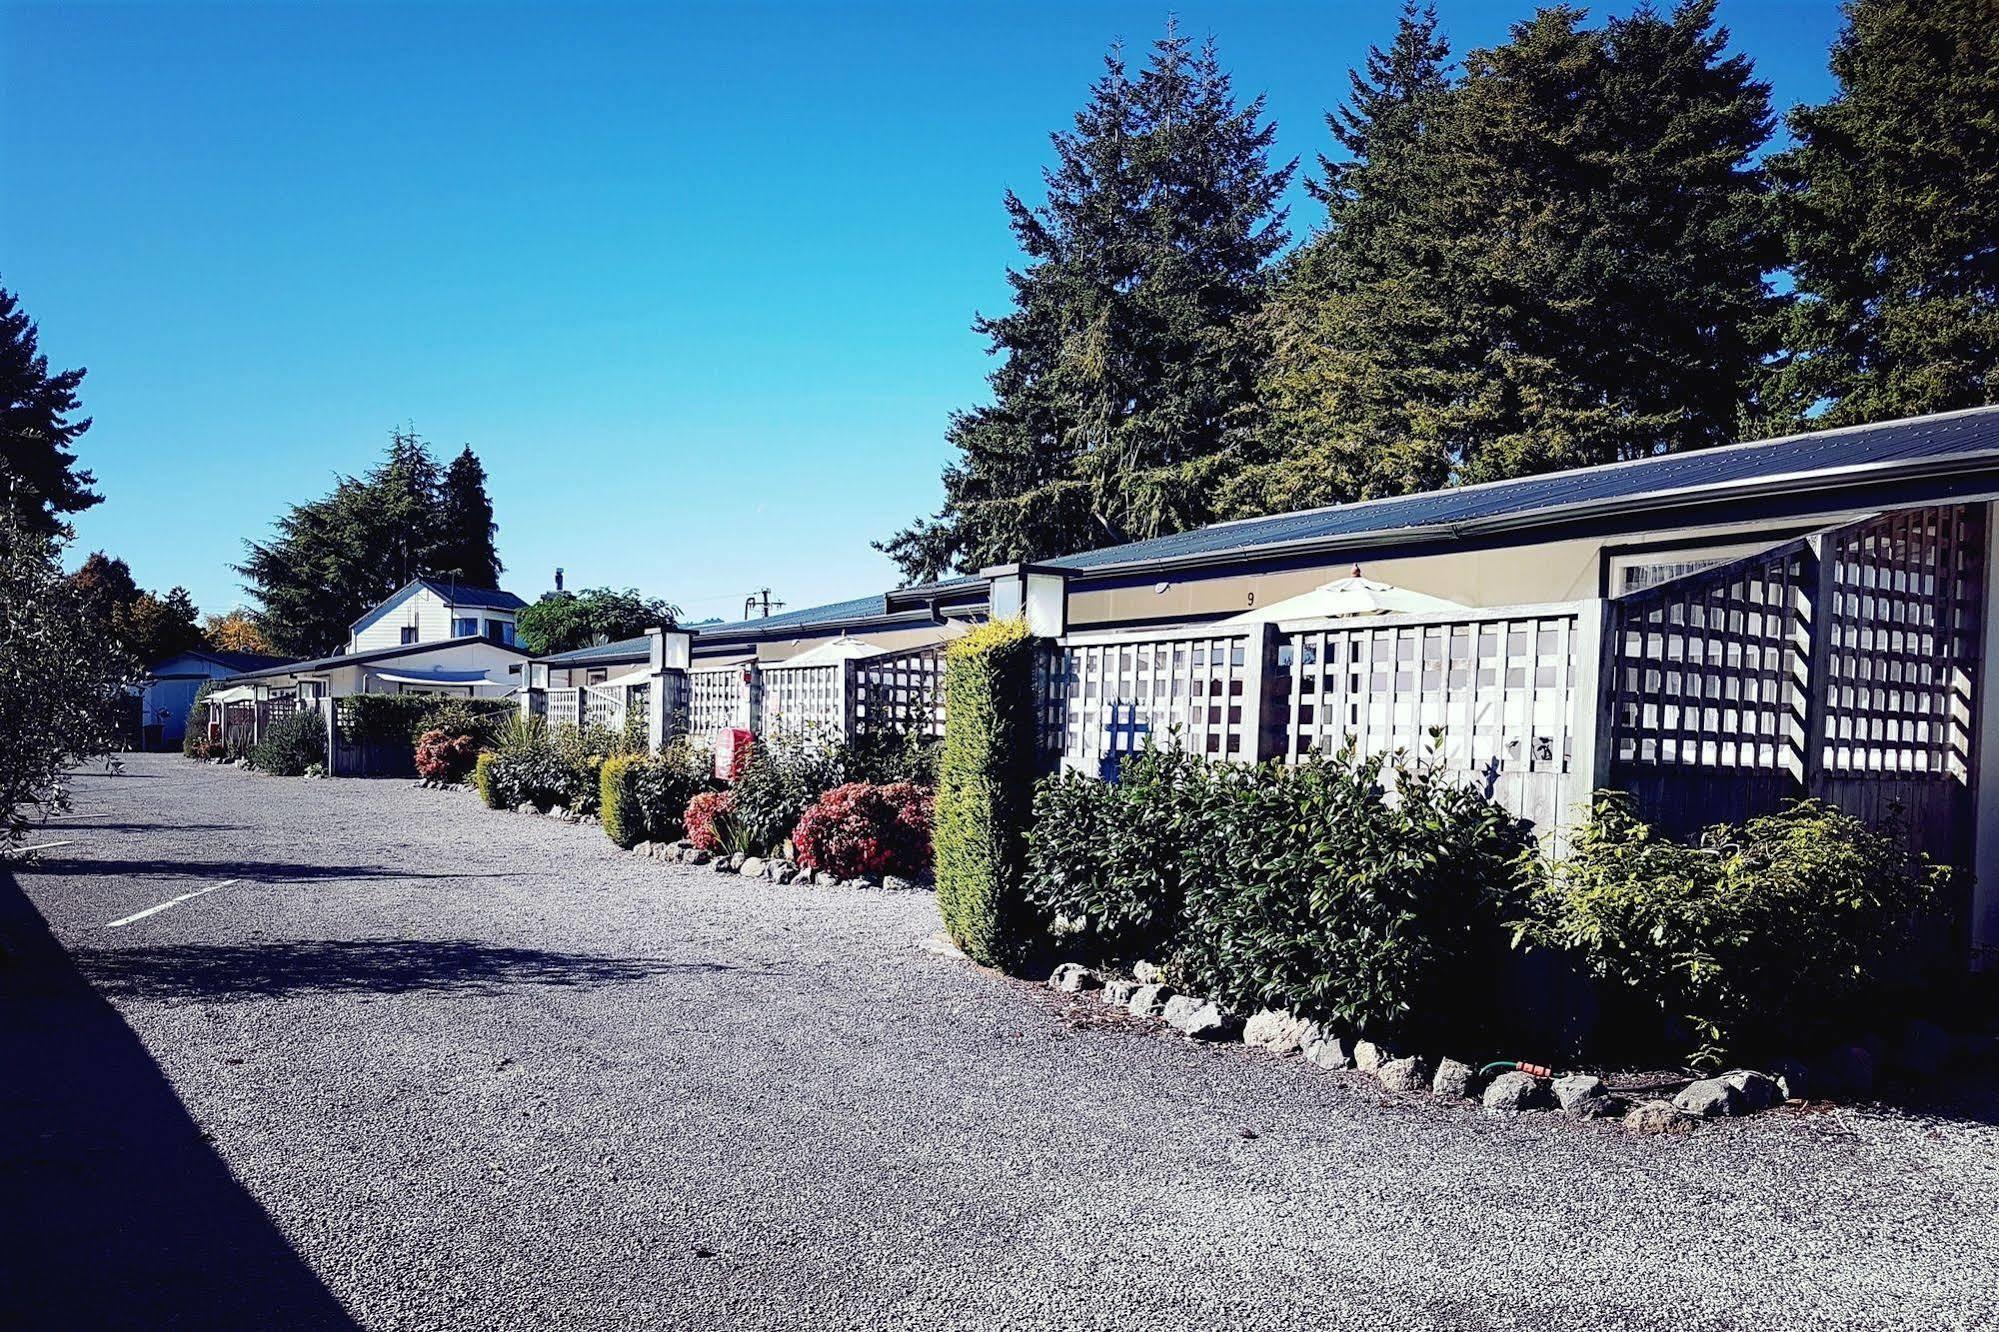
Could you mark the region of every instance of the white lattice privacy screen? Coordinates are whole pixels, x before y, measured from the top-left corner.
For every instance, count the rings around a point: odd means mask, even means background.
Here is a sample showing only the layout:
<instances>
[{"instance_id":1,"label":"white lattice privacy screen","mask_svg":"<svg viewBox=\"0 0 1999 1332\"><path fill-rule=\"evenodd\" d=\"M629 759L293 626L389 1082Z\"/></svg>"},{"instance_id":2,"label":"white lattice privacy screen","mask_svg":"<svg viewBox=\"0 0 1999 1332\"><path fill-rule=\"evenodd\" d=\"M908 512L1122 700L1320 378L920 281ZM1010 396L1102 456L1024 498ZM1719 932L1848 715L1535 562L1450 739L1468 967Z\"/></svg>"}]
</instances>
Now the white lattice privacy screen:
<instances>
[{"instance_id":1,"label":"white lattice privacy screen","mask_svg":"<svg viewBox=\"0 0 1999 1332\"><path fill-rule=\"evenodd\" d=\"M1577 612L1569 607L1537 613L1529 607L1474 620L1420 621L1378 625L1350 619L1311 627L1289 626L1279 660L1290 667L1290 710L1286 754L1294 760L1312 752L1332 753L1351 743L1362 756L1433 755L1448 768L1475 772L1560 773L1568 771L1574 746Z\"/></svg>"},{"instance_id":2,"label":"white lattice privacy screen","mask_svg":"<svg viewBox=\"0 0 1999 1332\"><path fill-rule=\"evenodd\" d=\"M1108 775L1121 755L1141 750L1148 742L1218 758L1255 758L1260 699L1255 683L1262 676L1248 631L1196 630L1164 631L1150 637L1081 634L1062 639L1043 677L1048 717L1055 720L1065 767Z\"/></svg>"}]
</instances>

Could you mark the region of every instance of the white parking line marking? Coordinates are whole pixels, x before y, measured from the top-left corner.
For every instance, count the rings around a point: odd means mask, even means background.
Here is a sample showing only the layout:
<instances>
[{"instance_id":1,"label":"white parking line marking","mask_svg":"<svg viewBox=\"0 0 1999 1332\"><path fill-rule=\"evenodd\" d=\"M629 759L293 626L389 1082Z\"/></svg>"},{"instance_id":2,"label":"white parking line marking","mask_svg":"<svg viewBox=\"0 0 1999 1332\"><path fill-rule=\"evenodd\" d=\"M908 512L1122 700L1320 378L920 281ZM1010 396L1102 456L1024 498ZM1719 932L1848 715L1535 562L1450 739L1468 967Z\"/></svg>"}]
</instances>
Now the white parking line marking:
<instances>
[{"instance_id":1,"label":"white parking line marking","mask_svg":"<svg viewBox=\"0 0 1999 1332\"><path fill-rule=\"evenodd\" d=\"M190 892L155 905L123 918L107 923L106 928L114 928L130 924L155 914L179 903L242 881L238 879L232 879Z\"/></svg>"},{"instance_id":2,"label":"white parking line marking","mask_svg":"<svg viewBox=\"0 0 1999 1332\"><path fill-rule=\"evenodd\" d=\"M74 839L67 839L29 846L4 848L8 855L17 855L47 850L74 844Z\"/></svg>"}]
</instances>

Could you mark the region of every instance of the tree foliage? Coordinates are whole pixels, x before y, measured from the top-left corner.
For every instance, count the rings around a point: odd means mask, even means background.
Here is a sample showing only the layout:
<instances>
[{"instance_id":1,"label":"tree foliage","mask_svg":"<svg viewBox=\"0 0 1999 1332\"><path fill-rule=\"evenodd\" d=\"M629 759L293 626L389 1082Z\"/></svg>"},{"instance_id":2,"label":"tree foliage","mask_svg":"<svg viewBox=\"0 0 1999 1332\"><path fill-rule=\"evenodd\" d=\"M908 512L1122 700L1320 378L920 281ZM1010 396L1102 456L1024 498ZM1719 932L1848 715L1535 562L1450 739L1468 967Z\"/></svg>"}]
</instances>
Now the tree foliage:
<instances>
[{"instance_id":1,"label":"tree foliage","mask_svg":"<svg viewBox=\"0 0 1999 1332\"><path fill-rule=\"evenodd\" d=\"M225 614L209 614L203 622L203 635L210 647L223 651L243 652L275 656L275 650L251 616L240 607Z\"/></svg>"},{"instance_id":2,"label":"tree foliage","mask_svg":"<svg viewBox=\"0 0 1999 1332\"><path fill-rule=\"evenodd\" d=\"M68 580L79 608L94 631L116 650L131 669L143 669L176 654L201 646L205 640L197 621L198 612L187 589L177 586L162 594L139 589L126 561L94 551Z\"/></svg>"},{"instance_id":3,"label":"tree foliage","mask_svg":"<svg viewBox=\"0 0 1999 1332\"><path fill-rule=\"evenodd\" d=\"M119 685L129 675L119 652L87 613L73 584L61 574L58 539L41 530L38 521L25 527L0 515L0 840L16 840L34 817L67 808L67 781L70 770L84 759L107 752L113 743L112 706Z\"/></svg>"},{"instance_id":4,"label":"tree foliage","mask_svg":"<svg viewBox=\"0 0 1999 1332\"><path fill-rule=\"evenodd\" d=\"M1853 0L1830 60L1840 91L1824 105L1799 107L1788 119L1794 146L1770 160L1797 293L1779 326L1784 353L1772 369L1768 409L1772 425L1850 424L1999 402L1999 96L1999 12L1989 0Z\"/></svg>"},{"instance_id":5,"label":"tree foliage","mask_svg":"<svg viewBox=\"0 0 1999 1332\"><path fill-rule=\"evenodd\" d=\"M1009 273L1014 308L974 323L1001 361L990 377L993 402L954 415L948 436L959 457L945 469L945 507L882 545L913 581L1003 561L1041 557L1176 529L1207 518L1205 469L1250 401L1257 363L1245 319L1263 297L1266 265L1287 240L1279 201L1293 167L1270 167L1273 132L1260 97L1239 106L1212 43L1197 47L1171 27L1136 77L1115 49L1071 131L1052 135L1058 165L1044 173L1046 199L1035 207L1008 191L1004 206L1027 265Z\"/></svg>"},{"instance_id":6,"label":"tree foliage","mask_svg":"<svg viewBox=\"0 0 1999 1332\"><path fill-rule=\"evenodd\" d=\"M50 374L47 358L39 349L38 329L11 291L0 287L0 508L19 532L50 537L62 536L66 517L100 502L91 472L76 468L75 441L90 427L91 419L77 415L81 407L76 392L86 373L80 368Z\"/></svg>"},{"instance_id":7,"label":"tree foliage","mask_svg":"<svg viewBox=\"0 0 1999 1332\"><path fill-rule=\"evenodd\" d=\"M671 627L679 620L680 608L662 599L644 597L635 589L594 588L575 591L552 591L516 614L516 628L520 644L532 654L543 655L638 637L653 627Z\"/></svg>"},{"instance_id":8,"label":"tree foliage","mask_svg":"<svg viewBox=\"0 0 1999 1332\"><path fill-rule=\"evenodd\" d=\"M1431 12L1406 10L1392 47L1375 51L1332 129L1348 156L1329 165L1326 225L1291 266L1267 318L1272 347L1254 461L1232 481L1222 507L1231 515L1528 474L1716 444L1731 438L1758 375L1770 299L1764 276L1777 254L1754 156L1772 129L1767 87L1714 23L1714 0L1686 0L1666 15L1647 9L1586 29L1582 10L1555 5L1514 26L1506 43L1468 55L1460 79L1446 79L1446 50Z\"/></svg>"},{"instance_id":9,"label":"tree foliage","mask_svg":"<svg viewBox=\"0 0 1999 1332\"><path fill-rule=\"evenodd\" d=\"M345 642L349 626L365 611L416 577L446 578L481 587L466 571L490 578L503 569L493 545L495 528L483 487L483 470L467 449L447 472L440 469L422 440L412 432L397 431L380 465L361 477L341 476L331 494L294 506L277 519L269 541L246 541L247 557L237 568L257 604L256 623L279 653L308 657L334 651Z\"/></svg>"}]
</instances>

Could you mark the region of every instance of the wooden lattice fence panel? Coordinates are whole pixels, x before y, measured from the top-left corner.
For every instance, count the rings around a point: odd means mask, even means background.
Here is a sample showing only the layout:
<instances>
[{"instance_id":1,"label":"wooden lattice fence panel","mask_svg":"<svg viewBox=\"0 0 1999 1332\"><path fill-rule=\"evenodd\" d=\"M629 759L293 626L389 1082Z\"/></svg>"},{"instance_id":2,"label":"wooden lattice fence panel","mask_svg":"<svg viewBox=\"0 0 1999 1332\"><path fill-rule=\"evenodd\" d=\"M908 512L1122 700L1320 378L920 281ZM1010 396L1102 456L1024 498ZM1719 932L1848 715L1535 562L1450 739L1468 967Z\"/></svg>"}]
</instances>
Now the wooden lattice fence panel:
<instances>
[{"instance_id":1,"label":"wooden lattice fence panel","mask_svg":"<svg viewBox=\"0 0 1999 1332\"><path fill-rule=\"evenodd\" d=\"M1289 627L1279 659L1290 667L1290 713L1285 753L1294 761L1311 753L1332 753L1350 745L1362 757L1422 757L1453 770L1487 775L1567 773L1576 749L1579 619L1574 606L1456 618L1406 617L1383 623L1352 619Z\"/></svg>"},{"instance_id":2,"label":"wooden lattice fence panel","mask_svg":"<svg viewBox=\"0 0 1999 1332\"><path fill-rule=\"evenodd\" d=\"M945 719L943 686L944 648L936 645L905 652L888 653L855 661L851 668L849 714L854 735L890 733L943 737Z\"/></svg>"},{"instance_id":3,"label":"wooden lattice fence panel","mask_svg":"<svg viewBox=\"0 0 1999 1332\"><path fill-rule=\"evenodd\" d=\"M687 673L689 730L696 735L742 725L745 696L754 686L745 676L754 674L751 667L741 662L725 666L692 669Z\"/></svg>"},{"instance_id":4,"label":"wooden lattice fence panel","mask_svg":"<svg viewBox=\"0 0 1999 1332\"><path fill-rule=\"evenodd\" d=\"M1212 627L1185 630L1077 635L1062 638L1042 677L1045 717L1056 717L1062 765L1073 770L1112 775L1121 756L1143 749L1148 742L1220 759L1253 761L1258 757L1262 704L1262 628Z\"/></svg>"},{"instance_id":5,"label":"wooden lattice fence panel","mask_svg":"<svg viewBox=\"0 0 1999 1332\"><path fill-rule=\"evenodd\" d=\"M1829 640L1820 653L1827 673L1822 769L1841 776L1968 777L1972 739L1970 722L1979 643L1984 534L1982 509L1935 507L1898 512L1827 535L1821 548L1829 573Z\"/></svg>"},{"instance_id":6,"label":"wooden lattice fence panel","mask_svg":"<svg viewBox=\"0 0 1999 1332\"><path fill-rule=\"evenodd\" d=\"M549 688L546 692L546 718L550 726L566 725L571 727L579 725L582 719L582 692L579 686Z\"/></svg>"},{"instance_id":7,"label":"wooden lattice fence panel","mask_svg":"<svg viewBox=\"0 0 1999 1332\"><path fill-rule=\"evenodd\" d=\"M1728 564L1658 584L1614 602L1611 692L1615 762L1645 766L1802 773L1812 554L1807 542L1797 541Z\"/></svg>"},{"instance_id":8,"label":"wooden lattice fence panel","mask_svg":"<svg viewBox=\"0 0 1999 1332\"><path fill-rule=\"evenodd\" d=\"M761 733L770 735L845 734L845 663L838 662L801 666L769 665L762 668L763 705Z\"/></svg>"}]
</instances>

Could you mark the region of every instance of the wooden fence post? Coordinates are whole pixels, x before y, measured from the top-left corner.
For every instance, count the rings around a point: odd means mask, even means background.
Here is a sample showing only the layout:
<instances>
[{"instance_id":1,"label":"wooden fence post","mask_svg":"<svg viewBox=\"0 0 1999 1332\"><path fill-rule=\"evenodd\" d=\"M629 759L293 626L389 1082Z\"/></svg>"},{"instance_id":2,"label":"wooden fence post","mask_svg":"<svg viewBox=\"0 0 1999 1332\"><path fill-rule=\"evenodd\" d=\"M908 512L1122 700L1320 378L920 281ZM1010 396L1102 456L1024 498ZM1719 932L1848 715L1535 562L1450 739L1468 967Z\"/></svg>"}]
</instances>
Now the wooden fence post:
<instances>
[{"instance_id":1,"label":"wooden fence post","mask_svg":"<svg viewBox=\"0 0 1999 1332\"><path fill-rule=\"evenodd\" d=\"M1617 602L1604 597L1586 601L1579 606L1572 646L1573 660L1571 752L1556 816L1556 828L1565 830L1573 819L1587 818L1596 791L1608 786L1614 750L1619 682L1617 676L1617 640L1622 627Z\"/></svg>"}]
</instances>

